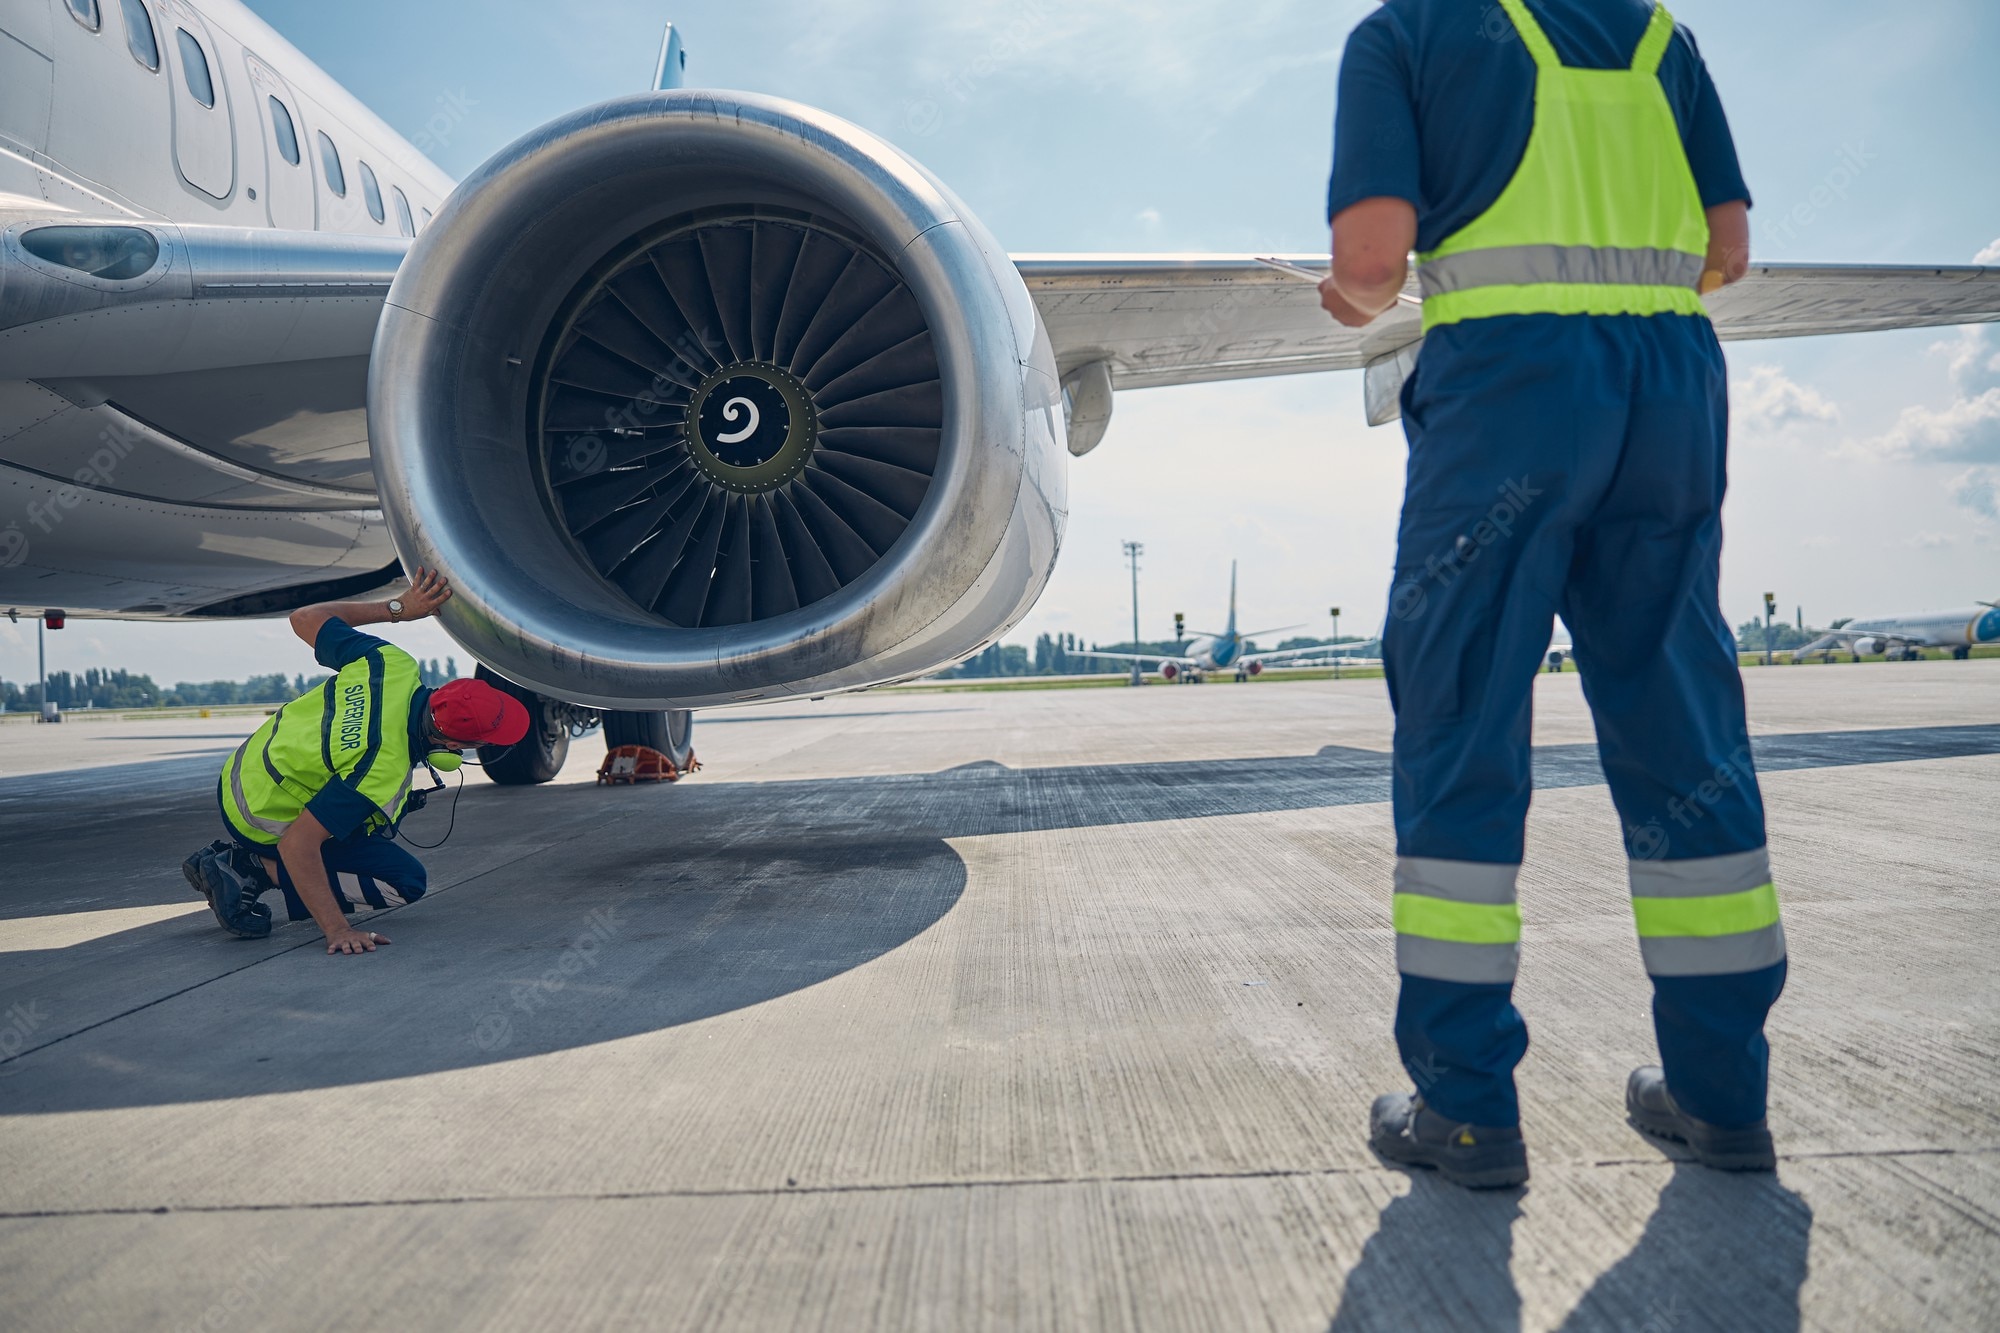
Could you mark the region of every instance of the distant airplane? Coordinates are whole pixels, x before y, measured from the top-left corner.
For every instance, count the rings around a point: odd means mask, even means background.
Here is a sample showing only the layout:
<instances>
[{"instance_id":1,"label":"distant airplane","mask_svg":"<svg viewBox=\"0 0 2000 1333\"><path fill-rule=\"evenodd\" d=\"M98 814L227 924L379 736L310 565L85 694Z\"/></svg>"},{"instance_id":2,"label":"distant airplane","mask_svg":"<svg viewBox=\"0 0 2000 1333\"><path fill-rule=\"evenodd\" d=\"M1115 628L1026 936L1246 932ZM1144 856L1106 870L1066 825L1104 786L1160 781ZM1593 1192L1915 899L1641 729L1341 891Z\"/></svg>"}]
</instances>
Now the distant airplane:
<instances>
[{"instance_id":1,"label":"distant airplane","mask_svg":"<svg viewBox=\"0 0 2000 1333\"><path fill-rule=\"evenodd\" d=\"M1967 659L1975 645L2000 644L2000 602L1980 602L1971 608L1853 620L1794 652L1794 657L1838 648L1859 657L1882 652L1893 660L1921 659L1925 648L1949 649L1954 659Z\"/></svg>"},{"instance_id":2,"label":"distant airplane","mask_svg":"<svg viewBox=\"0 0 2000 1333\"><path fill-rule=\"evenodd\" d=\"M1317 655L1323 658L1336 653L1329 644L1267 652L1250 650L1250 644L1257 634L1278 633L1297 625L1244 633L1237 630L1237 564L1232 562L1227 626L1221 631L1198 631L1182 656L1166 656L1092 651L1081 655L1105 659L1157 665L1155 669L1168 681L1182 679L1198 684L1208 673L1234 669L1236 680L1243 681L1260 674L1268 663Z\"/></svg>"}]
</instances>

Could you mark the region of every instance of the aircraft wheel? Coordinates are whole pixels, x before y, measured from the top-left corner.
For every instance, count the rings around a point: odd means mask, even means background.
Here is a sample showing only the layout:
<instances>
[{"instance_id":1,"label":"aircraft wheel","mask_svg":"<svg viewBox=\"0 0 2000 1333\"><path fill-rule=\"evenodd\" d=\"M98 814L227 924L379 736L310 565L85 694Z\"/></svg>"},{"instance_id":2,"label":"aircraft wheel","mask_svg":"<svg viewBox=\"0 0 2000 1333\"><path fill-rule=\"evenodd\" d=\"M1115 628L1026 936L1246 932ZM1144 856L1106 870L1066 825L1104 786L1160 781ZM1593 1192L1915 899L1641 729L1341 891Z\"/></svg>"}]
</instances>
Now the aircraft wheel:
<instances>
[{"instance_id":1,"label":"aircraft wheel","mask_svg":"<svg viewBox=\"0 0 2000 1333\"><path fill-rule=\"evenodd\" d=\"M1966 660L1970 658L1971 652L1970 647L1962 645L1953 647L1952 654L1953 660Z\"/></svg>"},{"instance_id":2,"label":"aircraft wheel","mask_svg":"<svg viewBox=\"0 0 2000 1333\"><path fill-rule=\"evenodd\" d=\"M566 710L562 705L523 688L490 671L482 664L477 668L475 677L520 700L528 710L530 726L522 741L511 747L481 746L478 750L480 762L488 778L502 785L537 785L550 781L559 773L567 756L570 739Z\"/></svg>"},{"instance_id":3,"label":"aircraft wheel","mask_svg":"<svg viewBox=\"0 0 2000 1333\"><path fill-rule=\"evenodd\" d=\"M608 712L604 714L604 738L608 750L625 745L643 745L665 754L679 771L688 773L695 757L692 741L693 713L690 709L640 712Z\"/></svg>"}]
</instances>

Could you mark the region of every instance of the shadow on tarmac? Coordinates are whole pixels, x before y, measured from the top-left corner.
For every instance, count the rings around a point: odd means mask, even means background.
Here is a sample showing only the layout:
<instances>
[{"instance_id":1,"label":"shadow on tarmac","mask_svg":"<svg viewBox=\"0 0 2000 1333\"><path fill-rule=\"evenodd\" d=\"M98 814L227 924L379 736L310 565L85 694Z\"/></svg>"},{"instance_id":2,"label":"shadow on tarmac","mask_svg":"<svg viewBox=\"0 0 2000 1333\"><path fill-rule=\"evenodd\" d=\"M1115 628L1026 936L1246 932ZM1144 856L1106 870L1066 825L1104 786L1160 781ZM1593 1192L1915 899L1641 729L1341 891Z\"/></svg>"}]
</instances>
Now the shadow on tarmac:
<instances>
[{"instance_id":1,"label":"shadow on tarmac","mask_svg":"<svg viewBox=\"0 0 2000 1333\"><path fill-rule=\"evenodd\" d=\"M1639 1239L1631 1251L1600 1275L1558 1327L1564 1333L1676 1333L1690 1329L1743 1330L1747 1333L1787 1333L1800 1327L1800 1292L1807 1273L1812 1211L1774 1175L1724 1173L1677 1162ZM1346 1281L1329 1333L1422 1329L1476 1329L1510 1333L1522 1328L1521 1299L1512 1276L1511 1226L1521 1212L1521 1191L1475 1192L1445 1184L1427 1172L1413 1172L1408 1193L1389 1203Z\"/></svg>"},{"instance_id":2,"label":"shadow on tarmac","mask_svg":"<svg viewBox=\"0 0 2000 1333\"><path fill-rule=\"evenodd\" d=\"M694 782L666 789L469 787L449 852L428 855L439 891L416 907L377 918L398 943L365 961L326 965L311 925L285 927L263 942L225 940L205 917L187 916L65 949L11 952L0 1001L48 1002L57 1017L29 1049L0 1063L0 1113L35 1113L211 1100L406 1077L605 1042L715 1016L799 992L901 946L949 913L966 888L966 867L948 839L1387 802L1392 777L1387 753L1331 746L1311 756L1024 769L982 763L940 773L761 783ZM0 781L0 841L10 860L0 919L185 899L177 863L216 827L213 760L180 760ZM1772 736L1755 745L1763 771L2000 752L2000 725ZM1602 782L1594 745L1538 749L1536 786L1573 788ZM425 842L443 830L435 808L411 828ZM367 987L355 986L355 966L369 967Z\"/></svg>"}]
</instances>

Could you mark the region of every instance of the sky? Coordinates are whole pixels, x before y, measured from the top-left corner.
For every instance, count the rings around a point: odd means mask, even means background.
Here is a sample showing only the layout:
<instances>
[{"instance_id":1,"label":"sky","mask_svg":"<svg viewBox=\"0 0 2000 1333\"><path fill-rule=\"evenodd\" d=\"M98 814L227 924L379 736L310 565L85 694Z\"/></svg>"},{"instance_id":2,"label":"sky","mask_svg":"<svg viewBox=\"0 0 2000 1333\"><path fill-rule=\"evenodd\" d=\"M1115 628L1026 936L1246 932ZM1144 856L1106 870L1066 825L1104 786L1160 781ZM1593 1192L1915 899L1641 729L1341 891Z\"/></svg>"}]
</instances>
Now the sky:
<instances>
[{"instance_id":1,"label":"sky","mask_svg":"<svg viewBox=\"0 0 2000 1333\"><path fill-rule=\"evenodd\" d=\"M665 19L682 27L692 84L770 92L822 107L889 138L947 181L1011 251L1321 251L1337 69L1345 37L1373 0L1241 0L1234 4L1122 0L742 0L675 4L345 0L252 0L252 8L456 177L510 141L567 110L647 86ZM1323 626L1337 603L1343 632L1373 632L1384 618L1405 451L1401 427L1365 427L1358 374L1247 381L1120 394L1105 442L1070 468L1071 523L1053 580L1010 642L1062 631L1105 643L1130 636L1130 591L1119 544L1144 542L1139 603L1145 637L1168 638L1175 610L1206 629L1224 613L1230 560L1241 560L1244 627ZM2000 335L1981 328L1730 345L1734 435L1722 591L1731 621L1750 618L1767 589L1809 621L2000 600ZM1673 12L1696 33L1725 102L1753 193L1758 257L1768 260L2000 264L1999 6L1979 0L1888 7L1856 0L1675 0ZM234 627L75 623L50 639L50 667L131 666L166 682L308 667L281 621ZM33 628L0 624L0 674L33 674ZM399 640L426 657L454 651L434 624L398 631Z\"/></svg>"}]
</instances>

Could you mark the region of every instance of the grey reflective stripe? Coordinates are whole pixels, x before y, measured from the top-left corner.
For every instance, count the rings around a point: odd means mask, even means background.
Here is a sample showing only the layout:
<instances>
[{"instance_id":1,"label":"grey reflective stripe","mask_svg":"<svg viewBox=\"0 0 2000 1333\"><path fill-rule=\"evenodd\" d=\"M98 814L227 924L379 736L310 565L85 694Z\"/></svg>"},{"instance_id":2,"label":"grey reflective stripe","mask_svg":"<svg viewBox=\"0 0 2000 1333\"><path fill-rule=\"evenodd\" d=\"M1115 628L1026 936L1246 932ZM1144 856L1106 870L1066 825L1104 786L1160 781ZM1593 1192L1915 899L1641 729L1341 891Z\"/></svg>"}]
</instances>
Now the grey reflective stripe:
<instances>
[{"instance_id":1,"label":"grey reflective stripe","mask_svg":"<svg viewBox=\"0 0 2000 1333\"><path fill-rule=\"evenodd\" d=\"M1716 896L1750 891L1773 882L1767 847L1759 847L1749 851L1714 857L1671 861L1630 861L1629 868L1631 895L1636 898L1670 898Z\"/></svg>"},{"instance_id":2,"label":"grey reflective stripe","mask_svg":"<svg viewBox=\"0 0 2000 1333\"><path fill-rule=\"evenodd\" d=\"M1396 944L1397 969L1401 974L1471 984L1510 983L1515 979L1519 956L1519 944L1474 944L1398 934Z\"/></svg>"},{"instance_id":3,"label":"grey reflective stripe","mask_svg":"<svg viewBox=\"0 0 2000 1333\"><path fill-rule=\"evenodd\" d=\"M401 784L386 806L379 807L392 824L396 820L398 811L411 786L414 768L404 774Z\"/></svg>"},{"instance_id":4,"label":"grey reflective stripe","mask_svg":"<svg viewBox=\"0 0 2000 1333\"><path fill-rule=\"evenodd\" d=\"M1639 938L1646 971L1653 976L1721 975L1754 971L1780 963L1788 956L1781 922L1747 933L1708 937L1683 936Z\"/></svg>"},{"instance_id":5,"label":"grey reflective stripe","mask_svg":"<svg viewBox=\"0 0 2000 1333\"><path fill-rule=\"evenodd\" d=\"M246 740L233 755L226 768L230 793L237 815L246 826L277 836L281 836L290 828L290 821L275 821L262 818L252 813L243 788L241 771L249 741Z\"/></svg>"},{"instance_id":6,"label":"grey reflective stripe","mask_svg":"<svg viewBox=\"0 0 2000 1333\"><path fill-rule=\"evenodd\" d=\"M1394 888L1398 894L1414 894L1455 902L1504 906L1516 900L1516 888L1520 867L1515 864L1497 864L1413 857L1399 857L1395 867Z\"/></svg>"},{"instance_id":7,"label":"grey reflective stripe","mask_svg":"<svg viewBox=\"0 0 2000 1333\"><path fill-rule=\"evenodd\" d=\"M1425 298L1482 287L1544 284L1653 286L1698 289L1705 262L1704 257L1673 250L1547 245L1529 245L1476 250L1420 261L1418 275Z\"/></svg>"}]
</instances>

